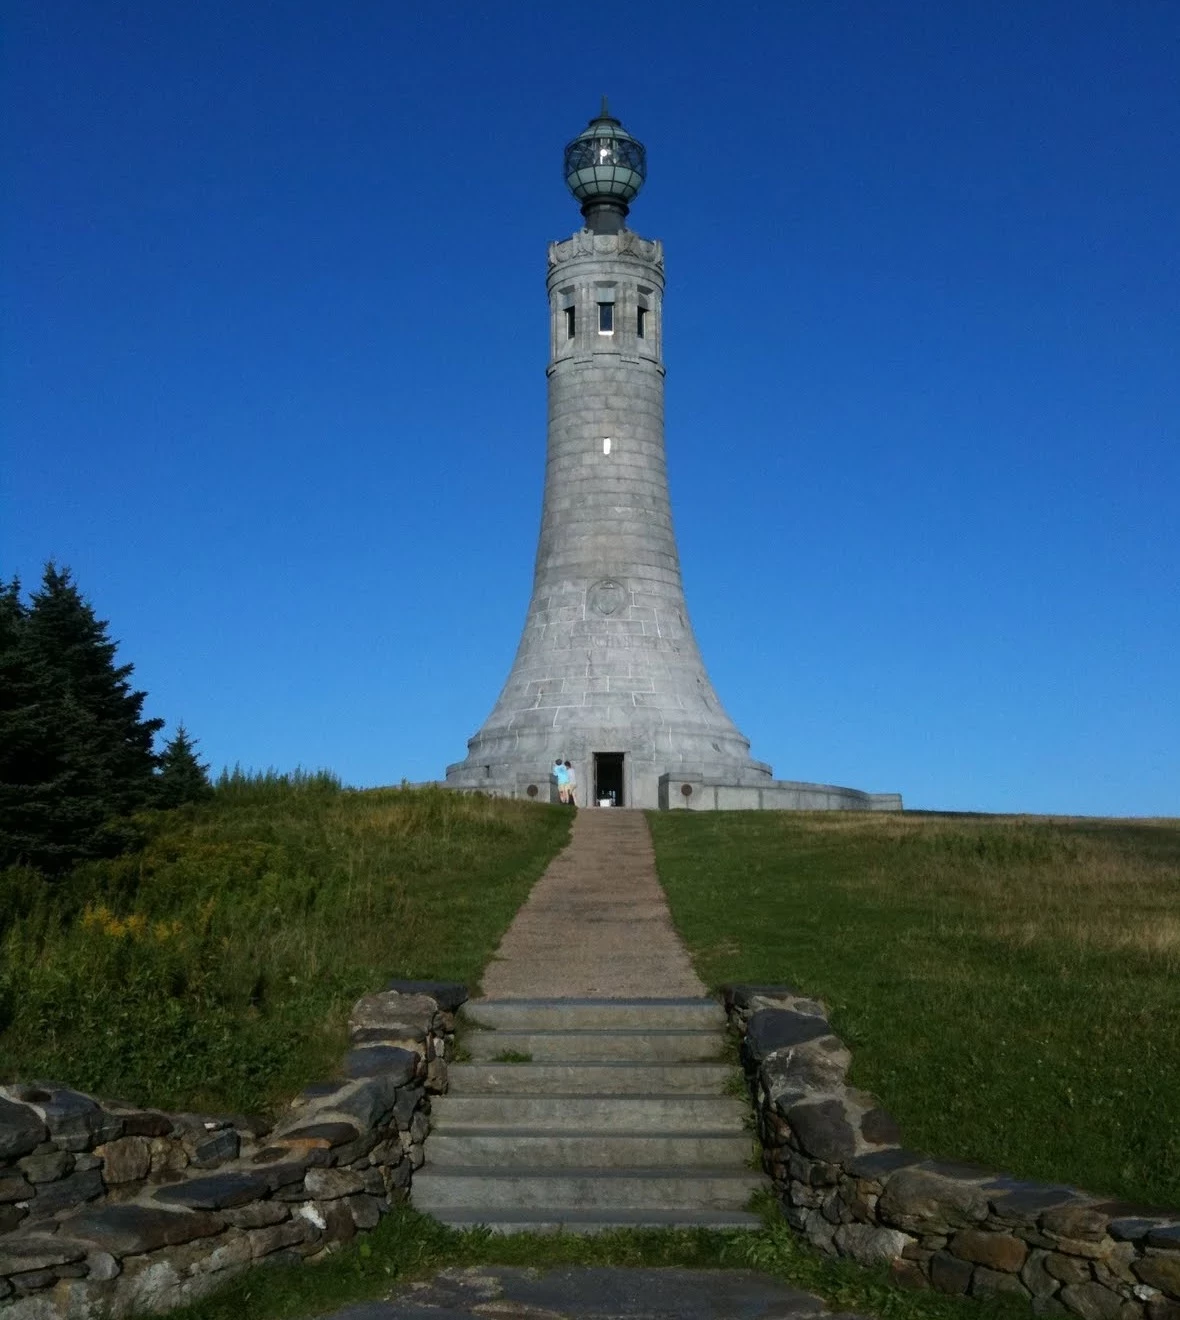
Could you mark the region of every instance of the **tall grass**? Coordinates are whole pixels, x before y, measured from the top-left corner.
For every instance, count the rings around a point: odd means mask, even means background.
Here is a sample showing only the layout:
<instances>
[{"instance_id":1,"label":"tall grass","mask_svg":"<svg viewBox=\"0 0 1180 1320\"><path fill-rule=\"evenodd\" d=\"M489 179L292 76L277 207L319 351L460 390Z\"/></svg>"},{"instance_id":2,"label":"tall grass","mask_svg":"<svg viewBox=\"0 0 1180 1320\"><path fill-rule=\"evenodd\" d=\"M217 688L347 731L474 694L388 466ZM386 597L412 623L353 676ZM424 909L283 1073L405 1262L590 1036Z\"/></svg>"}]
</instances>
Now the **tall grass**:
<instances>
[{"instance_id":1,"label":"tall grass","mask_svg":"<svg viewBox=\"0 0 1180 1320\"><path fill-rule=\"evenodd\" d=\"M250 1111L272 1105L335 1065L343 1048L346 1012L355 998L393 976L453 978L475 984L500 936L542 869L568 836L569 816L553 809L432 789L346 790L329 774L248 775L238 771L222 778L210 803L142 818L146 846L137 853L80 867L53 884L24 869L0 874L0 1076L53 1078L106 1095L161 1105Z\"/></svg>"},{"instance_id":2,"label":"tall grass","mask_svg":"<svg viewBox=\"0 0 1180 1320\"><path fill-rule=\"evenodd\" d=\"M854 1050L854 1082L878 1093L899 1119L908 1142L942 1156L963 1158L1025 1176L1064 1181L1150 1203L1180 1207L1180 822L825 814L668 813L652 818L658 865L674 914L706 981L790 982L828 1001L837 1029Z\"/></svg>"},{"instance_id":3,"label":"tall grass","mask_svg":"<svg viewBox=\"0 0 1180 1320\"><path fill-rule=\"evenodd\" d=\"M216 791L223 800L263 802L288 802L294 793L316 793L339 794L345 787L337 775L325 769L311 771L300 768L290 772L281 772L273 768L263 771L245 770L237 763L233 769L224 768L216 781Z\"/></svg>"}]
</instances>

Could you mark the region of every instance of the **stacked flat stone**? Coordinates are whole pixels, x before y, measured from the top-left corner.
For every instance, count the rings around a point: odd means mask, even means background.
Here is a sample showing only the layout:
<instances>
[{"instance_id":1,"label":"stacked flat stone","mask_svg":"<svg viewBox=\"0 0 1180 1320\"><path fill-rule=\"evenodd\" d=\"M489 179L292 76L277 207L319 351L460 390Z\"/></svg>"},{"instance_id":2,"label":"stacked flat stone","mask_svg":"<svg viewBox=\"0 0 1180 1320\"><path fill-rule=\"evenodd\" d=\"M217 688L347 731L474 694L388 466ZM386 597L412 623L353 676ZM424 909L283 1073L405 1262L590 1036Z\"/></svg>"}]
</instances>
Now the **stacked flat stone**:
<instances>
[{"instance_id":1,"label":"stacked flat stone","mask_svg":"<svg viewBox=\"0 0 1180 1320\"><path fill-rule=\"evenodd\" d=\"M727 1012L742 1038L742 1058L754 1100L765 1168L775 1183L787 1221L823 1251L872 1264L888 1263L895 1280L904 1285L978 1297L1001 1293L1024 1297L1042 1314L1071 1313L1087 1320L1180 1320L1180 1215L1139 1208L1069 1188L1022 1180L970 1166L932 1160L903 1147L897 1126L871 1095L845 1085L851 1054L831 1029L823 1005L786 987L737 986L726 989Z\"/></svg>"},{"instance_id":2,"label":"stacked flat stone","mask_svg":"<svg viewBox=\"0 0 1180 1320\"><path fill-rule=\"evenodd\" d=\"M163 1113L104 1102L58 1086L16 1085L0 1088L0 1306L7 1320L55 1320L102 1314L118 1317L165 1310L194 1300L261 1260L314 1258L376 1223L391 1206L405 1199L429 1129L430 1096L444 1090L456 1010L467 996L461 985L398 982L357 1002L350 1017L351 1046L338 1079L308 1086L276 1125L250 1118Z\"/></svg>"}]
</instances>

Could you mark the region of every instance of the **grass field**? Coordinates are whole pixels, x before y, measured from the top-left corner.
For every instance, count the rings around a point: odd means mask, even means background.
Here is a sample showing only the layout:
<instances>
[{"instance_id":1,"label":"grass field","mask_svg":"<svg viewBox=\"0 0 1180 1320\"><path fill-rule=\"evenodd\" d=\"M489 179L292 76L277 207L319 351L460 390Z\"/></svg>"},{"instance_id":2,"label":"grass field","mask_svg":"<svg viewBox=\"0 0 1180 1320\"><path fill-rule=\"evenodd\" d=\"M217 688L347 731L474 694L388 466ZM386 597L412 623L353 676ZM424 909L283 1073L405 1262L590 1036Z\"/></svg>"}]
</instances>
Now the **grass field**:
<instances>
[{"instance_id":1,"label":"grass field","mask_svg":"<svg viewBox=\"0 0 1180 1320\"><path fill-rule=\"evenodd\" d=\"M496 944L537 877L568 836L569 814L556 808L467 796L436 789L344 790L330 776L234 776L220 786L209 804L143 817L147 840L142 852L83 866L52 884L30 870L0 872L0 1078L51 1078L104 1096L169 1107L243 1112L263 1110L336 1068L345 1046L345 1017L354 1000L392 976L456 979L475 985Z\"/></svg>"},{"instance_id":2,"label":"grass field","mask_svg":"<svg viewBox=\"0 0 1180 1320\"><path fill-rule=\"evenodd\" d=\"M908 1145L1028 1177L1066 1182L1148 1204L1180 1207L1180 822L887 815L675 812L650 815L658 866L678 926L708 984L736 981L789 983L826 1000L836 1029L854 1051L852 1082L876 1093L899 1120Z\"/></svg>"},{"instance_id":3,"label":"grass field","mask_svg":"<svg viewBox=\"0 0 1180 1320\"><path fill-rule=\"evenodd\" d=\"M661 878L704 979L788 982L823 997L855 1056L853 1081L877 1092L900 1120L911 1146L1164 1206L1180 1202L1180 823L903 816L660 813L650 817ZM170 1106L259 1110L332 1069L343 1047L344 1012L356 997L391 975L458 978L474 986L501 934L569 830L571 812L414 789L349 792L327 777L236 777L208 805L146 818L143 853L80 868L55 886L23 870L0 873L0 1058L3 1077L53 1076L102 1094ZM1011 1320L1028 1309L1007 1299L979 1302L893 1289L883 1273L821 1256L792 1234L770 1203L761 1233L635 1232L537 1238L454 1232L405 1208L319 1266L254 1270L176 1320L295 1320L388 1292L393 1284L455 1265L596 1265L763 1269L822 1296L835 1308L896 1320Z\"/></svg>"}]
</instances>

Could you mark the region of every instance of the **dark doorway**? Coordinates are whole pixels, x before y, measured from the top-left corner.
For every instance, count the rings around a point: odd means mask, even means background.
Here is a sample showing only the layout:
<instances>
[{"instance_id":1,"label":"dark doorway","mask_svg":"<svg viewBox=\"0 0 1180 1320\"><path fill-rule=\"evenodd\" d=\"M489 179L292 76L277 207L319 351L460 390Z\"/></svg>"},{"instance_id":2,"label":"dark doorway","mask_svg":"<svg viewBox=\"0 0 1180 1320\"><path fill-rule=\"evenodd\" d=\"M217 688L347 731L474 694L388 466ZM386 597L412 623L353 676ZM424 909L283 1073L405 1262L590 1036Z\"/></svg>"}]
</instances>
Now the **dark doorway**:
<instances>
[{"instance_id":1,"label":"dark doorway","mask_svg":"<svg viewBox=\"0 0 1180 1320\"><path fill-rule=\"evenodd\" d=\"M625 806L624 789L624 754L620 752L594 753L594 774L595 802L609 800L617 807Z\"/></svg>"}]
</instances>

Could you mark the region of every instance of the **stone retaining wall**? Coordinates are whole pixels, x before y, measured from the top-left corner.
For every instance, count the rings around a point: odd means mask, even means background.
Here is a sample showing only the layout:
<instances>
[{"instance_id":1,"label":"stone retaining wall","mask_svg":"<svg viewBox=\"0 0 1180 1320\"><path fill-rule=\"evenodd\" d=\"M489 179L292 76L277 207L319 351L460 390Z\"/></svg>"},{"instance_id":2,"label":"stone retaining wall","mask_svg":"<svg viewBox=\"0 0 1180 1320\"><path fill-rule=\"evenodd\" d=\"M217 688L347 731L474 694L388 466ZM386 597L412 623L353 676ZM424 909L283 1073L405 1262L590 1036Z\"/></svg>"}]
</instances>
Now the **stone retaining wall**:
<instances>
[{"instance_id":1,"label":"stone retaining wall","mask_svg":"<svg viewBox=\"0 0 1180 1320\"><path fill-rule=\"evenodd\" d=\"M454 1013L467 997L465 987L447 983L392 982L384 991L360 999L350 1015L350 1046L338 1079L311 1085L297 1097L277 1124L250 1118L167 1113L104 1102L51 1083L0 1087L0 1314L7 1320L86 1320L162 1311L197 1299L255 1263L316 1257L378 1223L381 1215L406 1197L429 1128L430 1096L446 1090L446 1060L453 1044Z\"/></svg>"},{"instance_id":2,"label":"stone retaining wall","mask_svg":"<svg viewBox=\"0 0 1180 1320\"><path fill-rule=\"evenodd\" d=\"M871 1095L844 1084L852 1055L830 1027L823 1006L786 987L734 986L725 990L727 1013L742 1038L742 1059L754 1100L765 1163L789 1223L824 1252L852 1257L865 1264L888 1263L897 1283L974 1296L1003 1293L1024 1297L1042 1314L1074 1314L1086 1320L1180 1320L1180 1214L1143 1209L1062 1186L1025 1181L968 1166L932 1160L903 1147L897 1126Z\"/></svg>"}]
</instances>

